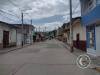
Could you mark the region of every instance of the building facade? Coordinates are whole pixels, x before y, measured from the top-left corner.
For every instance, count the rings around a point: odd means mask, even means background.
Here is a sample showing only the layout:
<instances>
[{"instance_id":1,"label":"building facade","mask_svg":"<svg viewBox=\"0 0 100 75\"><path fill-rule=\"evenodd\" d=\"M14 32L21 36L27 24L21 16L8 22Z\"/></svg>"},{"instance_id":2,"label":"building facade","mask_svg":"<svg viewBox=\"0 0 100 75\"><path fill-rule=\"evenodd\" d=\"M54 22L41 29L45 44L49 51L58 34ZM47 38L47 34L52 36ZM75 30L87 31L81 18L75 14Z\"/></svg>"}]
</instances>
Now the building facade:
<instances>
[{"instance_id":1,"label":"building facade","mask_svg":"<svg viewBox=\"0 0 100 75\"><path fill-rule=\"evenodd\" d=\"M83 22L81 22L83 26L87 27L86 28L87 43L87 53L94 56L100 56L100 32L99 34L100 30L100 0L80 0L81 6L82 20L81 21Z\"/></svg>"},{"instance_id":2,"label":"building facade","mask_svg":"<svg viewBox=\"0 0 100 75\"><path fill-rule=\"evenodd\" d=\"M16 38L17 33L16 30L17 27L4 22L0 22L0 48L5 48L9 47L16 46L17 39Z\"/></svg>"},{"instance_id":3,"label":"building facade","mask_svg":"<svg viewBox=\"0 0 100 75\"><path fill-rule=\"evenodd\" d=\"M81 25L81 17L75 17L77 18L73 18L73 43L74 47L81 50L86 51L86 28L85 27Z\"/></svg>"},{"instance_id":4,"label":"building facade","mask_svg":"<svg viewBox=\"0 0 100 75\"><path fill-rule=\"evenodd\" d=\"M63 36L62 32L63 30L60 26L57 31L57 39L61 41L63 40Z\"/></svg>"},{"instance_id":5,"label":"building facade","mask_svg":"<svg viewBox=\"0 0 100 75\"><path fill-rule=\"evenodd\" d=\"M22 44L23 42L23 45L28 44L32 44L33 42L33 36L34 26L26 24L23 25L23 32L22 29L22 25L20 24L10 24L3 22L0 21L0 49L5 48L17 46L22 46Z\"/></svg>"},{"instance_id":6,"label":"building facade","mask_svg":"<svg viewBox=\"0 0 100 75\"><path fill-rule=\"evenodd\" d=\"M22 25L20 24L16 24L14 25L18 27L17 32L17 42L18 40L17 45L19 45L23 43L23 45L26 44L32 44L33 42L33 38L34 26L33 25L23 24L23 32L22 29Z\"/></svg>"},{"instance_id":7,"label":"building facade","mask_svg":"<svg viewBox=\"0 0 100 75\"><path fill-rule=\"evenodd\" d=\"M85 27L81 25L81 17L76 17L72 19L73 35L73 44L74 48L76 48L80 50L86 51L86 28ZM70 22L66 23L64 23L62 27L63 29L63 34L64 42L68 44L67 45L71 46L70 45Z\"/></svg>"},{"instance_id":8,"label":"building facade","mask_svg":"<svg viewBox=\"0 0 100 75\"><path fill-rule=\"evenodd\" d=\"M68 44L69 46L70 42L70 25L69 24L71 23L64 23L62 27L63 29L63 36L64 42Z\"/></svg>"}]
</instances>

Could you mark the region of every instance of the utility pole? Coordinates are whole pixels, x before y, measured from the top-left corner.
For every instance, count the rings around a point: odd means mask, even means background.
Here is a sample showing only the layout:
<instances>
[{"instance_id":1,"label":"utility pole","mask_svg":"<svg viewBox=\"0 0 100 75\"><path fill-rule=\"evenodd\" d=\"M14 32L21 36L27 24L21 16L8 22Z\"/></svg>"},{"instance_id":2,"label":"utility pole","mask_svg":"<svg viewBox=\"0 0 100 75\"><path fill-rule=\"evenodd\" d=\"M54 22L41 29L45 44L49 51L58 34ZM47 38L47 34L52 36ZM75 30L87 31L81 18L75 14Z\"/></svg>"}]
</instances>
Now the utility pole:
<instances>
[{"instance_id":1,"label":"utility pole","mask_svg":"<svg viewBox=\"0 0 100 75\"><path fill-rule=\"evenodd\" d=\"M69 2L70 6L70 51L73 52L74 51L73 48L73 31L72 18L72 0L69 0L70 4Z\"/></svg>"},{"instance_id":2,"label":"utility pole","mask_svg":"<svg viewBox=\"0 0 100 75\"><path fill-rule=\"evenodd\" d=\"M39 27L39 33L40 31L40 25Z\"/></svg>"},{"instance_id":3,"label":"utility pole","mask_svg":"<svg viewBox=\"0 0 100 75\"><path fill-rule=\"evenodd\" d=\"M31 40L32 42L32 31L31 34L29 33L30 41L30 46L32 44ZM31 26L32 24L32 19L30 20L31 22ZM29 32L30 32L30 26L29 28Z\"/></svg>"},{"instance_id":4,"label":"utility pole","mask_svg":"<svg viewBox=\"0 0 100 75\"><path fill-rule=\"evenodd\" d=\"M46 26L45 28L45 33L46 31Z\"/></svg>"},{"instance_id":5,"label":"utility pole","mask_svg":"<svg viewBox=\"0 0 100 75\"><path fill-rule=\"evenodd\" d=\"M24 40L24 36L23 25L23 11L21 14L22 26L22 46L23 48Z\"/></svg>"},{"instance_id":6,"label":"utility pole","mask_svg":"<svg viewBox=\"0 0 100 75\"><path fill-rule=\"evenodd\" d=\"M31 26L32 24L32 18L31 20Z\"/></svg>"}]
</instances>

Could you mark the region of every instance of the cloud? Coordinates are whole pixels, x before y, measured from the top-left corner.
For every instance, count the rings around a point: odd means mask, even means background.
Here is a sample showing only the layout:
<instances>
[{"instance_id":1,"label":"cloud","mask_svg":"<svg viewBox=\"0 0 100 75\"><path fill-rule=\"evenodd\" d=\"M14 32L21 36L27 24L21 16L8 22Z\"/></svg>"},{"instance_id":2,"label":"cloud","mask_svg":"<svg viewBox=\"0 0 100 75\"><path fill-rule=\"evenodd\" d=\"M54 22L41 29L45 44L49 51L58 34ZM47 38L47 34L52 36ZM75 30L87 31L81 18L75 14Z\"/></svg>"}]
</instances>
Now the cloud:
<instances>
[{"instance_id":1,"label":"cloud","mask_svg":"<svg viewBox=\"0 0 100 75\"><path fill-rule=\"evenodd\" d=\"M52 16L57 15L61 15L66 13L68 9L68 0L3 0L7 3L4 4L7 4L3 6L3 10L4 9L10 10L9 9L15 13L17 13L16 10L19 11L18 7L19 8L21 9L19 10L23 10L31 15L33 19L38 19ZM17 9L15 5L14 7L14 4L17 5L18 8Z\"/></svg>"},{"instance_id":2,"label":"cloud","mask_svg":"<svg viewBox=\"0 0 100 75\"><path fill-rule=\"evenodd\" d=\"M32 17L33 21L33 24L38 26L41 24L45 24L41 26L50 26L51 24L52 28L51 26L51 30L55 28L55 26L57 27L59 24L69 21L69 0L0 0L0 9L2 9L6 12L14 15L16 16L12 16L8 14L7 16L7 14L3 14L12 19L12 22L10 19L6 18L5 19L3 15L1 19L0 17L0 20L5 21L11 23L21 23L21 12L23 9L24 15L24 23L26 20L29 24L29 21ZM73 4L72 2L73 8L73 17L81 16L80 15L80 5L79 0L72 0ZM29 14L24 14L27 13ZM54 25L55 24L56 24L58 25ZM39 25L37 25L38 23Z\"/></svg>"},{"instance_id":3,"label":"cloud","mask_svg":"<svg viewBox=\"0 0 100 75\"><path fill-rule=\"evenodd\" d=\"M63 23L59 22L53 22L51 23L46 23L42 25L33 25L35 26L37 31L46 31L44 30L48 31L51 31L57 29L57 28L62 26Z\"/></svg>"}]
</instances>

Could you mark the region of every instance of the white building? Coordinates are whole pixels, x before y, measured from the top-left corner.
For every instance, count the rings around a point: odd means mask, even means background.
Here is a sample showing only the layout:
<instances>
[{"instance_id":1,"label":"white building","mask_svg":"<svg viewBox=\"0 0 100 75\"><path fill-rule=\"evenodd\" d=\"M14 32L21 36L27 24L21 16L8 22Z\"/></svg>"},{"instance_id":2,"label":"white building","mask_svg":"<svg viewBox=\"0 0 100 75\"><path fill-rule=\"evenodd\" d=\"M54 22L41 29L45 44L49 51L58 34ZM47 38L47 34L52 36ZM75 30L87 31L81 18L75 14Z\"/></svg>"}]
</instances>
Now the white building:
<instances>
[{"instance_id":1,"label":"white building","mask_svg":"<svg viewBox=\"0 0 100 75\"><path fill-rule=\"evenodd\" d=\"M76 17L72 19L73 35L73 43L74 47L81 50L86 51L86 28L82 26L81 25L81 17ZM70 22L66 23L64 23L62 27L63 29L63 37L65 42L69 45L70 45Z\"/></svg>"},{"instance_id":2,"label":"white building","mask_svg":"<svg viewBox=\"0 0 100 75\"><path fill-rule=\"evenodd\" d=\"M6 48L7 47L16 46L16 40L17 42L16 35L16 28L18 27L8 24L9 23L0 22L0 48Z\"/></svg>"},{"instance_id":3,"label":"white building","mask_svg":"<svg viewBox=\"0 0 100 75\"><path fill-rule=\"evenodd\" d=\"M22 44L23 42L23 45L28 44L32 44L33 42L33 36L34 26L26 24L23 25L23 32L22 29L22 25L20 24L9 24L4 22L0 22L0 48L6 48L16 46L22 46Z\"/></svg>"},{"instance_id":4,"label":"white building","mask_svg":"<svg viewBox=\"0 0 100 75\"><path fill-rule=\"evenodd\" d=\"M86 51L86 28L85 27L81 25L81 17L75 17L77 18L73 18L73 43L74 47L81 50Z\"/></svg>"},{"instance_id":5,"label":"white building","mask_svg":"<svg viewBox=\"0 0 100 75\"><path fill-rule=\"evenodd\" d=\"M33 42L33 38L34 26L33 25L23 24L23 32L22 29L22 25L20 24L16 24L14 25L18 27L17 32L17 45L21 45L23 41L23 44L32 44Z\"/></svg>"}]
</instances>

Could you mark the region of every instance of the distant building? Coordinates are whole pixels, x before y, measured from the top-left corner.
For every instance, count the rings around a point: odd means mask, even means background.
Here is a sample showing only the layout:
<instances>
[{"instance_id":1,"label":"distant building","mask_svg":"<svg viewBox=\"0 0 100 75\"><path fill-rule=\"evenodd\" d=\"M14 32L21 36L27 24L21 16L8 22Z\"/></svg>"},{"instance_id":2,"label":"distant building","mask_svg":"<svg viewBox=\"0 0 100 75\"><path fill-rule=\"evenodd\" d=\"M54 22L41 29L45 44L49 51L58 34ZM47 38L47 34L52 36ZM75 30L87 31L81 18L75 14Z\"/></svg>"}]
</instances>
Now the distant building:
<instances>
[{"instance_id":1,"label":"distant building","mask_svg":"<svg viewBox=\"0 0 100 75\"><path fill-rule=\"evenodd\" d=\"M57 31L57 36L58 40L62 41L63 40L62 37L63 39L63 35L62 32L63 30L60 26Z\"/></svg>"},{"instance_id":2,"label":"distant building","mask_svg":"<svg viewBox=\"0 0 100 75\"><path fill-rule=\"evenodd\" d=\"M68 22L69 23L64 23L62 27L63 29L63 38L65 42L69 45L70 45L70 23Z\"/></svg>"},{"instance_id":3,"label":"distant building","mask_svg":"<svg viewBox=\"0 0 100 75\"><path fill-rule=\"evenodd\" d=\"M81 6L82 20L81 21L83 22L81 22L84 27L85 25L86 29L87 43L87 53L94 56L100 56L100 0L80 0Z\"/></svg>"}]
</instances>

